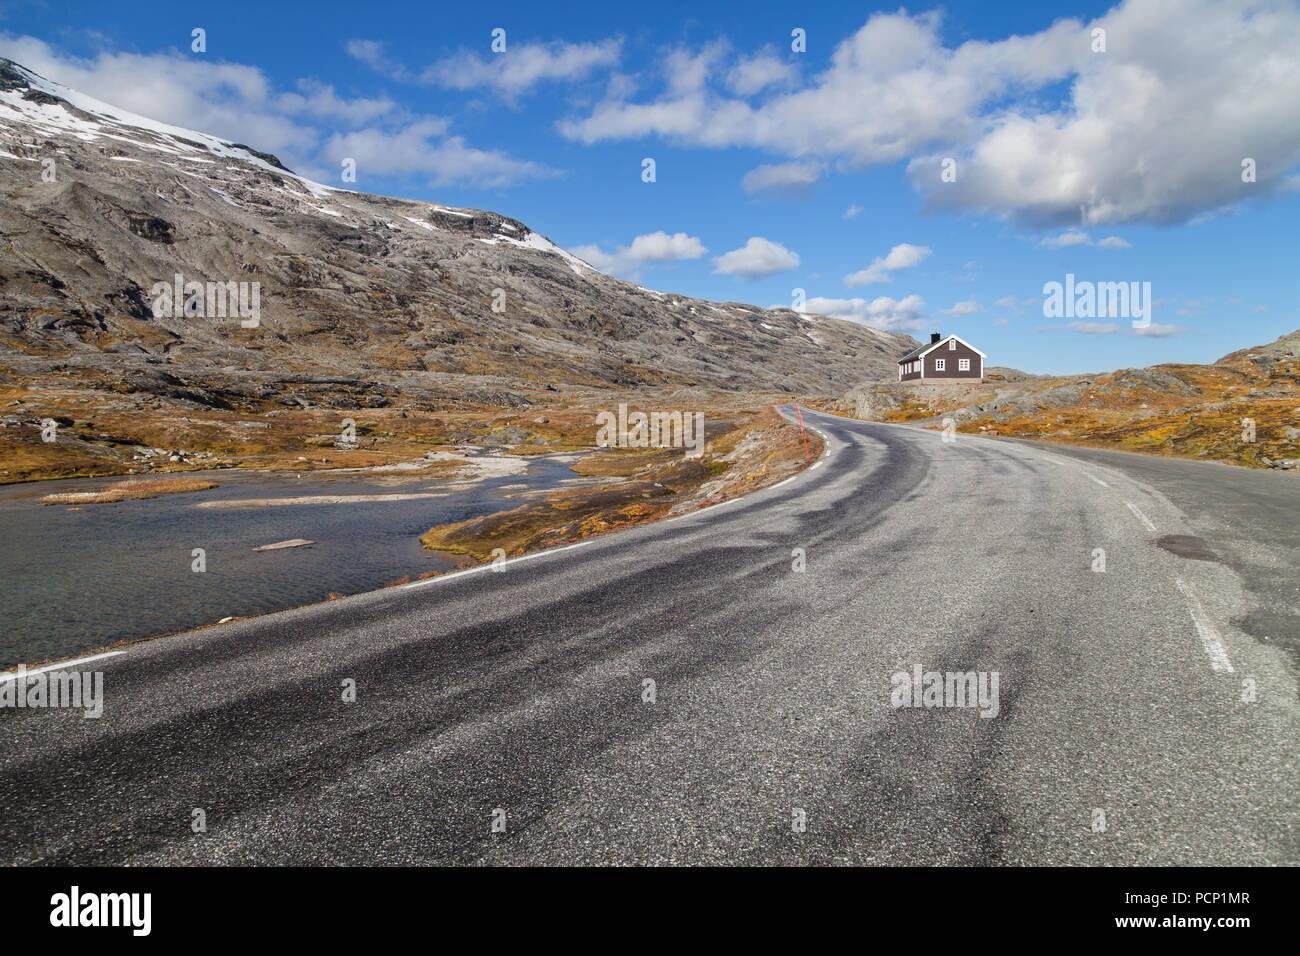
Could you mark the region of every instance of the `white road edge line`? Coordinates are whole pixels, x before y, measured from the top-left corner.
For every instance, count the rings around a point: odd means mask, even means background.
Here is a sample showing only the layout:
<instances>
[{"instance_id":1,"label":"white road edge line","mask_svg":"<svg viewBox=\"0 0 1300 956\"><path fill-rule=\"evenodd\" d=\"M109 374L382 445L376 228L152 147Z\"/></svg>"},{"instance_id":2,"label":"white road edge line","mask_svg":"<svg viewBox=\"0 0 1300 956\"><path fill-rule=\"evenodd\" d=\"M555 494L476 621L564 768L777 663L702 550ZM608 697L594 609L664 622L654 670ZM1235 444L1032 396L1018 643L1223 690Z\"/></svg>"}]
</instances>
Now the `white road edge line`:
<instances>
[{"instance_id":1,"label":"white road edge line","mask_svg":"<svg viewBox=\"0 0 1300 956\"><path fill-rule=\"evenodd\" d=\"M1212 669L1217 672L1234 673L1233 668L1222 645L1220 636L1191 588L1179 577L1175 577L1175 583L1187 600L1191 616L1205 650L1210 659Z\"/></svg>"},{"instance_id":2,"label":"white road edge line","mask_svg":"<svg viewBox=\"0 0 1300 956\"><path fill-rule=\"evenodd\" d=\"M26 669L22 672L25 676L49 671L69 669L91 661L122 655L126 651L112 651L73 659L36 668ZM0 674L0 682L16 680L19 676L17 672Z\"/></svg>"},{"instance_id":3,"label":"white road edge line","mask_svg":"<svg viewBox=\"0 0 1300 956\"><path fill-rule=\"evenodd\" d=\"M1126 501L1125 503L1130 510L1137 516L1152 533L1157 533L1157 529L1153 522L1134 504Z\"/></svg>"},{"instance_id":4,"label":"white road edge line","mask_svg":"<svg viewBox=\"0 0 1300 956\"><path fill-rule=\"evenodd\" d=\"M582 541L509 558L498 564L491 561L474 567L402 585L402 589L411 589L443 582L463 576L490 571L497 567L504 569L515 563L554 554L588 545L599 539L590 539Z\"/></svg>"}]
</instances>

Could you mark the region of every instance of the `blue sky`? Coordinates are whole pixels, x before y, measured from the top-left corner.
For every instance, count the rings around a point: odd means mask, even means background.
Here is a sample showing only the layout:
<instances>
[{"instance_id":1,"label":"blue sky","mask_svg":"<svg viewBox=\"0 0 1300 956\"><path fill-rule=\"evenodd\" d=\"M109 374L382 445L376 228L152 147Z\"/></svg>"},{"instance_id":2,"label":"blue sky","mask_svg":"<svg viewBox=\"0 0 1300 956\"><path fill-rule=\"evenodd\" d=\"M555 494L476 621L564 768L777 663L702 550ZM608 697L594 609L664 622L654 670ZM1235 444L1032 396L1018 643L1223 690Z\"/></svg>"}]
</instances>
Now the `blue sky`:
<instances>
[{"instance_id":1,"label":"blue sky","mask_svg":"<svg viewBox=\"0 0 1300 956\"><path fill-rule=\"evenodd\" d=\"M906 8L782 3L526 4L44 2L9 0L0 10L0 52L50 78L139 113L266 149L303 174L339 186L342 159L356 159L358 190L501 211L608 270L652 287L718 300L790 306L794 288L805 290L809 308L911 333L957 332L1000 363L1038 372L1086 372L1167 361L1205 361L1299 328L1300 11L1294 3L1178 0L1050 5L955 2ZM1152 326L1138 332L1127 318L1053 319L1043 317L1043 285L1070 273L1079 280L1151 282ZM505 29L505 53L490 50L495 28ZM956 182L940 177L944 158L955 159ZM206 51L191 50L195 27L205 29ZM1255 160L1255 182L1241 181L1244 158ZM655 159L655 182L643 182L643 159ZM795 29L805 31L806 50L792 50Z\"/></svg>"}]
</instances>

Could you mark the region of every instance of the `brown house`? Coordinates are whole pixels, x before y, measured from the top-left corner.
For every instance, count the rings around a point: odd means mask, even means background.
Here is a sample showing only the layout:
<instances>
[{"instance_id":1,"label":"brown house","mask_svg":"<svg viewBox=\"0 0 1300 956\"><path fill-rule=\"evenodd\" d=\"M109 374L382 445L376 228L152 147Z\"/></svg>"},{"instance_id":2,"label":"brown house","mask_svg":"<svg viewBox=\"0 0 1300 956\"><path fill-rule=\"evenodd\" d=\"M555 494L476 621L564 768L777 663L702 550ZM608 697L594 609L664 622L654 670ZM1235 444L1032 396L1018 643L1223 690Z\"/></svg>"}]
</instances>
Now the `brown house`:
<instances>
[{"instance_id":1,"label":"brown house","mask_svg":"<svg viewBox=\"0 0 1300 956\"><path fill-rule=\"evenodd\" d=\"M943 337L937 332L931 334L930 343L913 349L898 359L898 381L960 380L977 382L982 380L985 354L954 335Z\"/></svg>"}]
</instances>

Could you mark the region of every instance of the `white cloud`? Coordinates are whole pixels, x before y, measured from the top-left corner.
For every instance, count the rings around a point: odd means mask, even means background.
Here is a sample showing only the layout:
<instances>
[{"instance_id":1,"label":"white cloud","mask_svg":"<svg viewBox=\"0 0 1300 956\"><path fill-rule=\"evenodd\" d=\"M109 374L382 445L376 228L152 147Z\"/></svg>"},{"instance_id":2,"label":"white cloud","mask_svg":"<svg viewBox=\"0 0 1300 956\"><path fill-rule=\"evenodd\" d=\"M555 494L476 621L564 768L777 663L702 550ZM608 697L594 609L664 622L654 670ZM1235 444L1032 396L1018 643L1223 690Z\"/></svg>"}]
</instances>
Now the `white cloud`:
<instances>
[{"instance_id":1,"label":"white cloud","mask_svg":"<svg viewBox=\"0 0 1300 956\"><path fill-rule=\"evenodd\" d=\"M952 48L942 41L941 14L877 13L833 50L828 67L793 88L757 101L725 85L732 72L715 46L707 56L681 51L662 93L636 102L626 91L613 92L585 114L560 123L562 135L586 143L657 135L692 146L756 148L797 159L818 158L844 171L908 159L908 177L932 208L981 211L1043 228L1133 222L1175 222L1284 189L1300 158L1300 58L1300 7L1282 0L1126 0L1095 20L1060 19L1041 31L995 40L973 39ZM1240 181L1241 152L1247 147L1258 162L1256 184ZM957 158L957 181L940 182L942 158ZM1108 51L1093 54L1091 30L1107 29Z\"/></svg>"},{"instance_id":2,"label":"white cloud","mask_svg":"<svg viewBox=\"0 0 1300 956\"><path fill-rule=\"evenodd\" d=\"M359 130L333 136L325 144L323 152L330 156L355 158L360 171L366 174L415 174L431 176L430 184L434 186L465 185L486 188L502 188L523 180L543 177L554 173L534 163L517 161L499 152L479 150L467 145L461 136L441 138L446 131L446 121L431 119L413 123L393 132L374 129Z\"/></svg>"},{"instance_id":3,"label":"white cloud","mask_svg":"<svg viewBox=\"0 0 1300 956\"><path fill-rule=\"evenodd\" d=\"M421 81L459 90L488 87L510 101L546 81L570 82L583 79L596 70L617 65L621 55L621 42L616 39L590 43L508 44L505 53L482 56L468 51L462 51L429 65L418 77Z\"/></svg>"},{"instance_id":4,"label":"white cloud","mask_svg":"<svg viewBox=\"0 0 1300 956\"><path fill-rule=\"evenodd\" d=\"M1267 307L1262 305L1254 307L1251 311L1251 314L1263 314L1267 312Z\"/></svg>"},{"instance_id":5,"label":"white cloud","mask_svg":"<svg viewBox=\"0 0 1300 956\"><path fill-rule=\"evenodd\" d=\"M844 213L842 217L847 220L851 220L857 217L863 209L855 204L851 203Z\"/></svg>"},{"instance_id":6,"label":"white cloud","mask_svg":"<svg viewBox=\"0 0 1300 956\"><path fill-rule=\"evenodd\" d=\"M1275 0L1226 4L1203 0L1129 0L1080 30L1062 51L1074 80L1069 100L1059 110L1037 113L1025 110L991 118L983 135L961 151L959 181L939 189L927 182L926 160L915 160L909 171L935 207L962 210L980 209L1045 227L1071 221L1092 225L1126 222L1182 222L1213 213L1249 197L1267 195L1285 188L1284 177L1300 160L1300 115L1293 106L1300 97L1300 63L1293 54L1300 42L1300 7ZM1079 42L1094 25L1107 29L1108 53L1078 62ZM1273 166L1252 185L1240 181L1243 143L1254 156L1270 156Z\"/></svg>"},{"instance_id":7,"label":"white cloud","mask_svg":"<svg viewBox=\"0 0 1300 956\"><path fill-rule=\"evenodd\" d=\"M892 247L889 253L884 257L876 257L869 267L849 275L845 279L845 284L851 288L870 284L890 281L895 271L916 266L932 252L930 248L907 243L901 243Z\"/></svg>"},{"instance_id":8,"label":"white cloud","mask_svg":"<svg viewBox=\"0 0 1300 956\"><path fill-rule=\"evenodd\" d=\"M1038 244L1045 247L1058 248L1082 245L1094 245L1093 241L1090 235L1085 231L1077 229L1070 229L1059 234L1043 238ZM1095 243L1096 247L1100 249L1117 250L1131 248L1131 243L1117 236L1108 236Z\"/></svg>"},{"instance_id":9,"label":"white cloud","mask_svg":"<svg viewBox=\"0 0 1300 956\"><path fill-rule=\"evenodd\" d=\"M606 273L627 276L636 274L639 269L680 261L700 258L708 252L698 237L689 236L683 232L669 234L661 230L656 232L635 237L630 246L620 246L612 253L603 251L595 244L575 246L568 251Z\"/></svg>"},{"instance_id":10,"label":"white cloud","mask_svg":"<svg viewBox=\"0 0 1300 956\"><path fill-rule=\"evenodd\" d=\"M1017 299L1016 295L1008 295L995 300L994 305L999 308L1011 310L1016 316L1020 316L1024 315L1024 308L1028 305L1038 305L1041 301L1037 299L1030 299L1022 301ZM997 324L1006 324L1006 320L1004 319L994 323Z\"/></svg>"},{"instance_id":11,"label":"white cloud","mask_svg":"<svg viewBox=\"0 0 1300 956\"><path fill-rule=\"evenodd\" d=\"M345 45L345 49L348 55L367 65L380 74L398 80L407 80L412 78L407 70L390 56L382 42L366 39L349 39Z\"/></svg>"},{"instance_id":12,"label":"white cloud","mask_svg":"<svg viewBox=\"0 0 1300 956\"><path fill-rule=\"evenodd\" d=\"M39 39L0 34L0 53L49 79L143 116L243 143L278 156L289 168L322 181L337 181L342 158L357 159L359 176L389 173L418 175L439 186L455 184L501 187L555 174L539 164L516 160L503 153L476 149L449 133L449 122L441 117L410 114L386 98L341 98L332 87L312 80L298 80L293 90L278 90L258 67L174 54L141 54L101 51L92 58L64 56ZM362 46L358 52L381 57L380 49Z\"/></svg>"},{"instance_id":13,"label":"white cloud","mask_svg":"<svg viewBox=\"0 0 1300 956\"><path fill-rule=\"evenodd\" d=\"M273 101L276 108L290 114L299 114L329 118L343 118L348 125L358 125L374 121L398 112L397 104L388 97L347 99L338 97L332 87L310 79L301 79L296 83L299 93L282 93Z\"/></svg>"},{"instance_id":14,"label":"white cloud","mask_svg":"<svg viewBox=\"0 0 1300 956\"><path fill-rule=\"evenodd\" d=\"M1079 230L1069 230L1056 236L1046 237L1039 242L1041 246L1058 248L1079 245L1091 245L1091 240L1087 233Z\"/></svg>"},{"instance_id":15,"label":"white cloud","mask_svg":"<svg viewBox=\"0 0 1300 956\"><path fill-rule=\"evenodd\" d=\"M1162 324L1153 322L1144 327L1132 328L1128 330L1130 334L1141 336L1166 337L1187 333L1188 329L1172 324Z\"/></svg>"},{"instance_id":16,"label":"white cloud","mask_svg":"<svg viewBox=\"0 0 1300 956\"><path fill-rule=\"evenodd\" d=\"M941 310L943 314L952 317L962 317L985 311L983 307L978 304L974 298L956 302L950 309Z\"/></svg>"},{"instance_id":17,"label":"white cloud","mask_svg":"<svg viewBox=\"0 0 1300 956\"><path fill-rule=\"evenodd\" d=\"M890 331L914 331L925 326L924 304L920 296L914 294L898 300L883 296L869 301L861 298L841 299L814 297L806 301L806 311L857 322Z\"/></svg>"},{"instance_id":18,"label":"white cloud","mask_svg":"<svg viewBox=\"0 0 1300 956\"><path fill-rule=\"evenodd\" d=\"M1116 323L1078 322L1072 322L1067 324L1067 328L1074 331L1086 334L1112 334L1120 332L1123 327Z\"/></svg>"},{"instance_id":19,"label":"white cloud","mask_svg":"<svg viewBox=\"0 0 1300 956\"><path fill-rule=\"evenodd\" d=\"M821 163L816 161L805 161L759 166L746 173L742 180L742 188L748 193L753 194L761 192L787 192L806 193L809 187L818 181L822 175L823 167Z\"/></svg>"},{"instance_id":20,"label":"white cloud","mask_svg":"<svg viewBox=\"0 0 1300 956\"><path fill-rule=\"evenodd\" d=\"M1007 326L1011 323L1008 319L1000 318L995 320L992 324L996 327L997 326Z\"/></svg>"},{"instance_id":21,"label":"white cloud","mask_svg":"<svg viewBox=\"0 0 1300 956\"><path fill-rule=\"evenodd\" d=\"M781 245L761 237L751 237L744 247L726 253L714 259L716 273L731 275L748 279L766 277L796 268L800 262L799 256Z\"/></svg>"},{"instance_id":22,"label":"white cloud","mask_svg":"<svg viewBox=\"0 0 1300 956\"><path fill-rule=\"evenodd\" d=\"M742 57L726 76L726 84L730 90L740 96L746 97L751 96L769 87L788 87L798 75L794 65L779 58L773 49L769 47L750 57Z\"/></svg>"}]
</instances>

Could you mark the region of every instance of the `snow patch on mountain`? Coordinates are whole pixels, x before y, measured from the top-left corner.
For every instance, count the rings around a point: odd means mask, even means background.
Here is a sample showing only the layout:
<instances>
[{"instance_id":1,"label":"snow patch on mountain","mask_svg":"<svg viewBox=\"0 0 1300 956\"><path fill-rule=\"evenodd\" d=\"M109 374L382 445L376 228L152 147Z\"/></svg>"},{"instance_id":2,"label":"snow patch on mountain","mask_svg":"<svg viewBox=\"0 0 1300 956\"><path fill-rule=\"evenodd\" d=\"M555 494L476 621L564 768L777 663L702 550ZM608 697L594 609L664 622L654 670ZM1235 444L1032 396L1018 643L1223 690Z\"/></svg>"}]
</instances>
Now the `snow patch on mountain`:
<instances>
[{"instance_id":1,"label":"snow patch on mountain","mask_svg":"<svg viewBox=\"0 0 1300 956\"><path fill-rule=\"evenodd\" d=\"M0 89L0 119L20 123L49 134L66 134L87 141L103 138L122 141L138 147L168 154L196 162L213 162L193 155L204 150L221 158L236 159L298 182L316 199L328 198L334 189L301 176L274 164L248 148L204 133L156 121L117 107L45 78L9 61L0 61L0 66L21 77L29 89ZM50 102L31 97L30 90L64 102ZM66 109L65 103L89 118L80 116ZM133 130L136 135L122 135Z\"/></svg>"}]
</instances>

